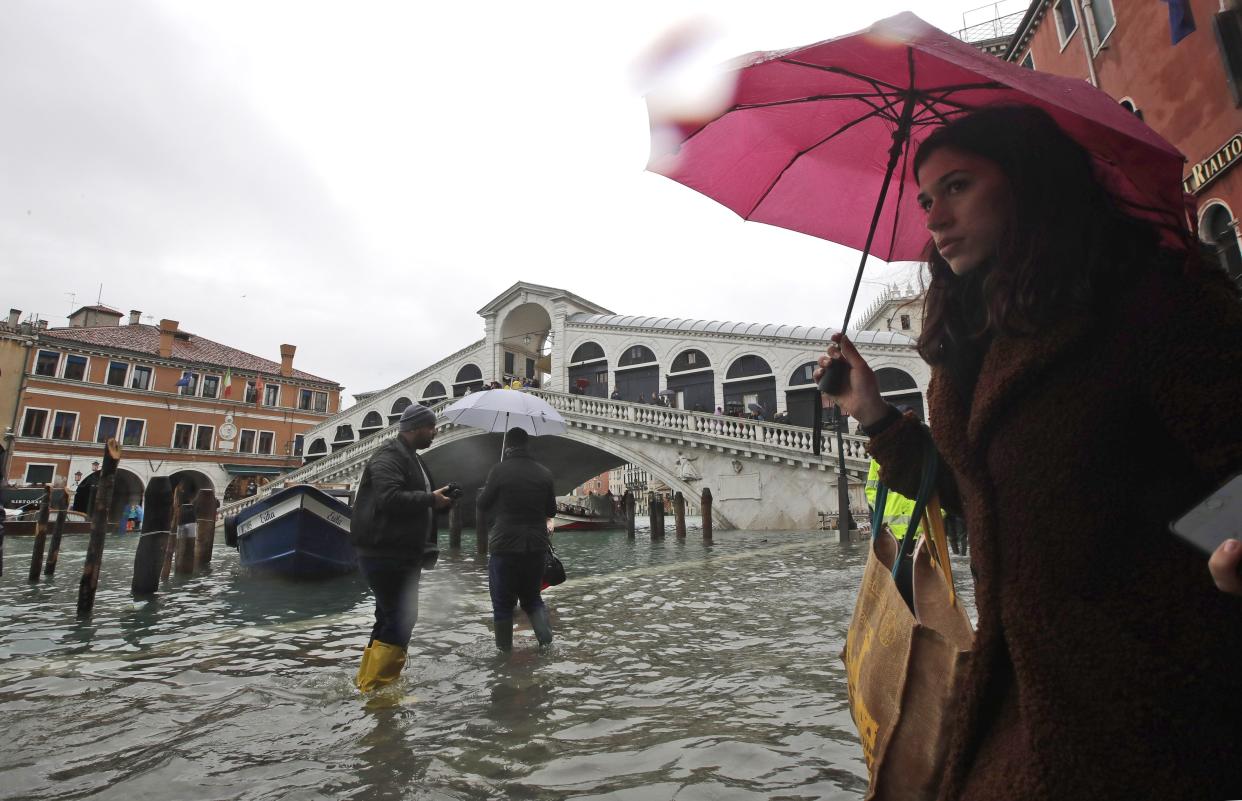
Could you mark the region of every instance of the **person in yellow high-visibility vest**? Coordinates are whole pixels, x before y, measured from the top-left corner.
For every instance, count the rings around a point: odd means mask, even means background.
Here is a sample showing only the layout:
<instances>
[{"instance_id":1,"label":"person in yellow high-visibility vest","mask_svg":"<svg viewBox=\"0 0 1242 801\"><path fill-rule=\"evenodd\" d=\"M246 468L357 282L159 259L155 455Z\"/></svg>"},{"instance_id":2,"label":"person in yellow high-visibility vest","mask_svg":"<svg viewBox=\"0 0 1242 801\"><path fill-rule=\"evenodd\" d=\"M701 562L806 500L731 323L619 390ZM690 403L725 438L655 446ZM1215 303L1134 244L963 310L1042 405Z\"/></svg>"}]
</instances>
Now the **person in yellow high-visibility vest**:
<instances>
[{"instance_id":1,"label":"person in yellow high-visibility vest","mask_svg":"<svg viewBox=\"0 0 1242 801\"><path fill-rule=\"evenodd\" d=\"M888 525L893 535L899 542L903 540L909 527L916 502L899 494L889 488L883 514L883 522ZM865 488L865 493L869 504L874 510L879 482L879 464L875 460L871 460Z\"/></svg>"}]
</instances>

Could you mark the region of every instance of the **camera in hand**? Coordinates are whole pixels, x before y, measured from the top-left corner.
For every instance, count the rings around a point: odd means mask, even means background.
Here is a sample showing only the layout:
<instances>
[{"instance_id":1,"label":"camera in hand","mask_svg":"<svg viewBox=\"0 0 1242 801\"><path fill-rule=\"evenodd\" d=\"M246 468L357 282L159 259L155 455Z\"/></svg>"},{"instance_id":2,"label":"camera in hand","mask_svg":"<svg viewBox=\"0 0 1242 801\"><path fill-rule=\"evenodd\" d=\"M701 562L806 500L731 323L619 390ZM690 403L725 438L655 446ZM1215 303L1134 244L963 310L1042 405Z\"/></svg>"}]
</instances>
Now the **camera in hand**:
<instances>
[{"instance_id":1,"label":"camera in hand","mask_svg":"<svg viewBox=\"0 0 1242 801\"><path fill-rule=\"evenodd\" d=\"M459 499L463 496L464 492L461 486L455 482L451 482L445 486L445 496L451 499L455 500Z\"/></svg>"}]
</instances>

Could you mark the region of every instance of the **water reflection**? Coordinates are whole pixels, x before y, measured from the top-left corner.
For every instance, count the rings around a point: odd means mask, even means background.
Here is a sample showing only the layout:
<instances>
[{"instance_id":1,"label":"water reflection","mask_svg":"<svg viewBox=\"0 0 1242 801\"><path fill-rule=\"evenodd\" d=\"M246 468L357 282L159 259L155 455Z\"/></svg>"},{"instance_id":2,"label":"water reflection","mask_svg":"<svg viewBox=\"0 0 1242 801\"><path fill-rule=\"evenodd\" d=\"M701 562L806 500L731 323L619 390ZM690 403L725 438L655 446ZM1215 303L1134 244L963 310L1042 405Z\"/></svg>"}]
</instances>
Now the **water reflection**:
<instances>
[{"instance_id":1,"label":"water reflection","mask_svg":"<svg viewBox=\"0 0 1242 801\"><path fill-rule=\"evenodd\" d=\"M511 657L498 656L492 645L485 565L467 532L463 552L447 553L424 581L421 613L405 675L390 691L363 704L350 683L370 625L371 603L364 583L354 576L309 585L277 582L244 574L231 550L219 552L212 572L172 582L154 599L133 600L128 594L134 539L116 538L107 549L94 617L80 624L73 613L86 539L66 541L57 578L34 588L25 583L30 540L8 539L0 588L0 787L4 798L94 797L540 799L860 798L865 775L848 710L839 655L866 551L859 546L838 546L821 533L718 533L712 548L695 541L628 539L619 531L556 536L571 579L546 595L558 640L542 653L521 615Z\"/></svg>"}]
</instances>

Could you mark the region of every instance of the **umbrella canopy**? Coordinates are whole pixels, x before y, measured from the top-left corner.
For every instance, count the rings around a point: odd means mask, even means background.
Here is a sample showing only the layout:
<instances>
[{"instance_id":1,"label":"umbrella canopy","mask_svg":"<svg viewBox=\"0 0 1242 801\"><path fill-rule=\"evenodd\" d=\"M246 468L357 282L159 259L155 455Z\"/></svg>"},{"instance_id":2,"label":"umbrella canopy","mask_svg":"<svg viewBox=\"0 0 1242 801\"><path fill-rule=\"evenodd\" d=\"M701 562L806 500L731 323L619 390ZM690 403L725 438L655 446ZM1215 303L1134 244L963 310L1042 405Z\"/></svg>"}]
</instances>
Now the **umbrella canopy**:
<instances>
[{"instance_id":1,"label":"umbrella canopy","mask_svg":"<svg viewBox=\"0 0 1242 801\"><path fill-rule=\"evenodd\" d=\"M1083 81L1036 72L999 60L905 12L853 34L790 50L753 54L733 63L734 93L730 105L712 120L669 119L659 94L648 96L654 136L649 169L686 185L722 203L740 216L834 241L887 261L920 259L929 238L917 200L911 153L932 130L960 115L988 105L1021 103L1041 108L1092 154L1100 179L1114 194L1148 217L1176 229L1184 228L1181 180L1184 158L1175 148L1109 96Z\"/></svg>"},{"instance_id":2,"label":"umbrella canopy","mask_svg":"<svg viewBox=\"0 0 1242 801\"><path fill-rule=\"evenodd\" d=\"M527 392L493 390L473 393L456 401L442 412L442 417L452 423L481 429L488 432L506 432L512 428L521 428L533 436L565 433L567 427L563 417L543 399Z\"/></svg>"}]
</instances>

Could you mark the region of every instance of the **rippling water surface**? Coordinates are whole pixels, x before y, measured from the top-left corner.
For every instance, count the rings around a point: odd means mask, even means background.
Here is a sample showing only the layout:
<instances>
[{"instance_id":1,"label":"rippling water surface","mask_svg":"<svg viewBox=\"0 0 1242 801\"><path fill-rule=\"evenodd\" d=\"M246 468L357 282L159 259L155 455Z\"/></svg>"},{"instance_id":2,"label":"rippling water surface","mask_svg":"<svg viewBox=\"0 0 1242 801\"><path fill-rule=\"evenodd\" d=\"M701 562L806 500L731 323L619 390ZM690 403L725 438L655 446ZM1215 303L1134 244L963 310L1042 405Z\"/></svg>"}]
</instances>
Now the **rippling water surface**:
<instances>
[{"instance_id":1,"label":"rippling water surface","mask_svg":"<svg viewBox=\"0 0 1242 801\"><path fill-rule=\"evenodd\" d=\"M360 577L299 585L253 576L238 568L236 551L218 546L212 571L167 583L154 600L135 601L128 594L135 538L111 538L94 615L86 624L74 618L86 538L67 538L55 579L27 584L31 539L8 537L0 588L0 794L2 798L271 799L359 798L470 799L854 799L865 791L865 771L846 702L846 680L839 658L866 551L820 532L717 532L716 542L628 540L622 531L557 534L556 544L571 579L545 594L557 641L541 653L520 611L513 655L500 657L492 645L485 562L475 557L469 530L462 553L447 552L423 581L421 612L403 679L365 702L350 683L371 624L371 598Z\"/></svg>"}]
</instances>

